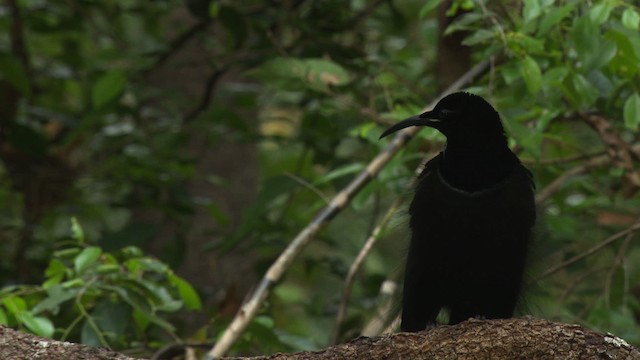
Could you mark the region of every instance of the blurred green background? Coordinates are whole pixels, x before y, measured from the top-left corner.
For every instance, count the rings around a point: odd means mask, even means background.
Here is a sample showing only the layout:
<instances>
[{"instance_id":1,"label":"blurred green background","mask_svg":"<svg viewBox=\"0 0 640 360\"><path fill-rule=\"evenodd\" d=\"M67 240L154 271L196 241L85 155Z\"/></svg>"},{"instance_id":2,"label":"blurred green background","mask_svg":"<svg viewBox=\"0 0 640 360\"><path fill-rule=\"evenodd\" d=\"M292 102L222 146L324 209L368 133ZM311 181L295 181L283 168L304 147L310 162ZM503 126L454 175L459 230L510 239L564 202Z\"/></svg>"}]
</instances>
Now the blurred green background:
<instances>
[{"instance_id":1,"label":"blurred green background","mask_svg":"<svg viewBox=\"0 0 640 360\"><path fill-rule=\"evenodd\" d=\"M0 323L43 336L110 347L131 354L148 356L164 345L181 340L214 343L269 265L314 215L389 143L376 140L387 125L413 114L437 98L445 87L480 61L491 60L490 71L466 89L487 98L500 112L513 146L534 174L542 201L529 269L530 283L520 312L558 321L576 323L640 344L640 247L638 239L640 160L640 5L632 0L500 0L428 1L408 0L241 0L118 0L5 0L0 9ZM369 183L294 262L232 352L253 354L323 348L331 342L346 272L368 236L395 199L410 196L409 184L417 166L443 146L443 136L426 128ZM381 285L398 283L408 236L406 202L392 219L356 277L338 338L343 342L359 335L379 312L390 320L398 312L397 294L381 294ZM545 271L575 256L579 257L540 279ZM582 257L589 248L606 244Z\"/></svg>"}]
</instances>

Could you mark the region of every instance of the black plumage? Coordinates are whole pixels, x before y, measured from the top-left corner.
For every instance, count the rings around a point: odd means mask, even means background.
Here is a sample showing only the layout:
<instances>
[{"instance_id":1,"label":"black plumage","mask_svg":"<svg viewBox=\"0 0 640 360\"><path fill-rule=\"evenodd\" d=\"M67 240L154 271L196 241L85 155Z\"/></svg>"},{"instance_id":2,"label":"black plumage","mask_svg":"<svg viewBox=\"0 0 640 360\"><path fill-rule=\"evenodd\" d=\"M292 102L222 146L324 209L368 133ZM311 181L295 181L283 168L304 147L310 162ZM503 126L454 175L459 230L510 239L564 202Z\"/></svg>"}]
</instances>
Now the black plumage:
<instances>
[{"instance_id":1,"label":"black plumage","mask_svg":"<svg viewBox=\"0 0 640 360\"><path fill-rule=\"evenodd\" d=\"M471 317L492 318L506 318L512 316L520 295L527 249L535 219L534 185L531 174L509 148L499 115L482 97L459 91L440 100L433 110L398 123L386 130L381 137L408 126L429 126L438 130L448 138L445 148L434 158L428 162L418 179L414 197L409 209L412 234L406 264L403 295L403 311L401 329L405 331L419 331L434 325L440 308L449 308L449 324L456 324Z\"/></svg>"}]
</instances>

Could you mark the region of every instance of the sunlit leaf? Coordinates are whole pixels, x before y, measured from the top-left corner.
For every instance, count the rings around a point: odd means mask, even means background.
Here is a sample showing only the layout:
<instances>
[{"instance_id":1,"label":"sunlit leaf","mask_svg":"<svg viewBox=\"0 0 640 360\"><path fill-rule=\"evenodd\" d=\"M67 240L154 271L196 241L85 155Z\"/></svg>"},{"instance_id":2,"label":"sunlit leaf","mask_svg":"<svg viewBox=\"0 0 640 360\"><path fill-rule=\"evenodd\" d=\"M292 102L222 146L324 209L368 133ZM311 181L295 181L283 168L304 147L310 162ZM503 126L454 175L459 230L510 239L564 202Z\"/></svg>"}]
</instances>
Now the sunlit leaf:
<instances>
[{"instance_id":1,"label":"sunlit leaf","mask_svg":"<svg viewBox=\"0 0 640 360\"><path fill-rule=\"evenodd\" d=\"M539 0L524 0L523 16L524 20L525 23L529 22L534 19L538 17L542 12L541 4L540 4Z\"/></svg>"},{"instance_id":2,"label":"sunlit leaf","mask_svg":"<svg viewBox=\"0 0 640 360\"><path fill-rule=\"evenodd\" d=\"M84 236L84 232L81 226L75 217L71 217L71 231L72 239L78 242L79 243L84 243L85 239Z\"/></svg>"},{"instance_id":3,"label":"sunlit leaf","mask_svg":"<svg viewBox=\"0 0 640 360\"><path fill-rule=\"evenodd\" d=\"M48 318L37 316L35 316L29 312L23 312L19 317L21 321L25 324L27 328L35 334L44 337L51 337L53 334L55 329L53 323Z\"/></svg>"},{"instance_id":4,"label":"sunlit leaf","mask_svg":"<svg viewBox=\"0 0 640 360\"><path fill-rule=\"evenodd\" d=\"M550 30L559 23L565 18L574 10L575 4L569 3L560 8L554 7L549 8L544 16L541 21L538 30L538 35L543 36Z\"/></svg>"},{"instance_id":5,"label":"sunlit leaf","mask_svg":"<svg viewBox=\"0 0 640 360\"><path fill-rule=\"evenodd\" d=\"M527 87L528 91L532 94L536 94L540 89L542 85L542 76L541 71L539 66L535 60L529 56L525 56L520 62L520 70Z\"/></svg>"},{"instance_id":6,"label":"sunlit leaf","mask_svg":"<svg viewBox=\"0 0 640 360\"><path fill-rule=\"evenodd\" d=\"M479 29L463 40L463 44L469 46L475 45L486 41L495 37L496 33L494 31L483 29Z\"/></svg>"},{"instance_id":7,"label":"sunlit leaf","mask_svg":"<svg viewBox=\"0 0 640 360\"><path fill-rule=\"evenodd\" d=\"M100 77L93 86L91 96L92 94L92 102L93 106L98 108L103 106L110 102L120 95L124 89L126 82L126 77L121 71L110 71Z\"/></svg>"},{"instance_id":8,"label":"sunlit leaf","mask_svg":"<svg viewBox=\"0 0 640 360\"><path fill-rule=\"evenodd\" d=\"M640 15L632 8L627 8L623 13L622 18L622 22L624 26L632 30L639 30L640 26Z\"/></svg>"},{"instance_id":9,"label":"sunlit leaf","mask_svg":"<svg viewBox=\"0 0 640 360\"><path fill-rule=\"evenodd\" d=\"M589 12L589 17L593 23L599 25L603 23L608 19L611 12L615 6L611 3L607 1L603 1L593 7Z\"/></svg>"},{"instance_id":10,"label":"sunlit leaf","mask_svg":"<svg viewBox=\"0 0 640 360\"><path fill-rule=\"evenodd\" d=\"M360 163L355 163L351 164L348 164L335 169L314 181L314 184L319 185L347 175L353 174L362 171L365 167L365 165Z\"/></svg>"},{"instance_id":11,"label":"sunlit leaf","mask_svg":"<svg viewBox=\"0 0 640 360\"><path fill-rule=\"evenodd\" d=\"M625 101L623 113L624 113L624 120L625 126L629 129L633 131L637 131L640 123L640 96L637 92L632 95Z\"/></svg>"},{"instance_id":12,"label":"sunlit leaf","mask_svg":"<svg viewBox=\"0 0 640 360\"><path fill-rule=\"evenodd\" d=\"M22 298L17 296L8 296L2 299L2 303L9 312L16 316L27 309L26 301Z\"/></svg>"},{"instance_id":13,"label":"sunlit leaf","mask_svg":"<svg viewBox=\"0 0 640 360\"><path fill-rule=\"evenodd\" d=\"M195 290L188 282L181 278L176 275L172 274L169 278L169 280L173 285L177 287L181 298L185 305L188 310L196 310L201 309L202 305L201 301L199 296Z\"/></svg>"},{"instance_id":14,"label":"sunlit leaf","mask_svg":"<svg viewBox=\"0 0 640 360\"><path fill-rule=\"evenodd\" d=\"M77 256L74 260L74 265L76 272L81 273L96 262L96 260L101 256L102 251L99 247L91 246L93 247L88 247L82 250Z\"/></svg>"}]
</instances>

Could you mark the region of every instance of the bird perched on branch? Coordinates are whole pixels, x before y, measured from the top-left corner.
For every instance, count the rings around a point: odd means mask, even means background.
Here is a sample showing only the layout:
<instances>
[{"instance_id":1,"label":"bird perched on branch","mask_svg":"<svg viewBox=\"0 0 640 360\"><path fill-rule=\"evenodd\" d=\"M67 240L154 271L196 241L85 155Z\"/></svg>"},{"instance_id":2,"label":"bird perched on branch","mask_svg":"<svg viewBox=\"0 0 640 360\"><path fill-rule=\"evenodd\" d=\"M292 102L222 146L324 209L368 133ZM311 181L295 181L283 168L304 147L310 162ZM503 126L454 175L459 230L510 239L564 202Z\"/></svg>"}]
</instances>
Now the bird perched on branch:
<instances>
[{"instance_id":1,"label":"bird perched on branch","mask_svg":"<svg viewBox=\"0 0 640 360\"><path fill-rule=\"evenodd\" d=\"M405 272L403 298L402 331L419 331L436 324L436 317L442 308L449 309L449 324L455 324L472 317L489 318L506 318L512 316L520 295L527 249L535 219L534 185L531 174L509 148L500 117L494 108L480 96L458 91L440 100L433 110L397 123L385 131L380 138L410 126L428 126L436 129L446 136L447 141L443 150L426 164L418 179L414 197L409 208L411 236Z\"/></svg>"}]
</instances>

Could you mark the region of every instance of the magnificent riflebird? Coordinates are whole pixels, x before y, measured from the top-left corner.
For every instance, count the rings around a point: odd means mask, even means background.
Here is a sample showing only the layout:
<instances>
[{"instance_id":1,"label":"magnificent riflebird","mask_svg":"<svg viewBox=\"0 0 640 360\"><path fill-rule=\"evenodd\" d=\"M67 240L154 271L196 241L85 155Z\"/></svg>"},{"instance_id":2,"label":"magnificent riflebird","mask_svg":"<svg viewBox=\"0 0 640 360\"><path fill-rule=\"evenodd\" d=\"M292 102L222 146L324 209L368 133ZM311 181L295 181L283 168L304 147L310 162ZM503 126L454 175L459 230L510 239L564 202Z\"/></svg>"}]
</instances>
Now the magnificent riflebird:
<instances>
[{"instance_id":1,"label":"magnificent riflebird","mask_svg":"<svg viewBox=\"0 0 640 360\"><path fill-rule=\"evenodd\" d=\"M436 324L436 318L442 308L449 310L449 324L456 324L471 317L491 319L512 317L520 296L526 257L536 215L534 196L535 187L531 174L510 149L500 117L494 108L480 96L464 92L456 92L441 99L433 109L395 124L382 133L381 138L408 126L425 126L437 129L446 137L446 144L443 150L426 164L417 181L414 196L409 208L411 236L405 269L402 308L401 331L419 331Z\"/></svg>"}]
</instances>

